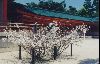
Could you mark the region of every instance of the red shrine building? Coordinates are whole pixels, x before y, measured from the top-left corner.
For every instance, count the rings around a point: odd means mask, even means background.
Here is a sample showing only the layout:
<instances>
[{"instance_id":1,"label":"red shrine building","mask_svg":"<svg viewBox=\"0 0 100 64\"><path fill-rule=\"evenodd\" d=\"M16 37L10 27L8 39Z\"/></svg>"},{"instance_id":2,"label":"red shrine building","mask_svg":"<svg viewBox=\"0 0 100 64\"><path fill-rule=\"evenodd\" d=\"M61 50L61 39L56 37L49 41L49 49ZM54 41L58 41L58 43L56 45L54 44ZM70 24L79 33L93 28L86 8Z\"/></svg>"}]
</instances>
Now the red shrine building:
<instances>
[{"instance_id":1,"label":"red shrine building","mask_svg":"<svg viewBox=\"0 0 100 64\"><path fill-rule=\"evenodd\" d=\"M95 19L97 18L89 18L77 16L69 15L65 13L61 12L52 11L40 9L38 8L34 8L32 9L21 4L14 2L12 1L14 0L0 0L0 22L8 22L6 21L10 22L9 21L15 22L28 23L34 23L35 22L40 23L44 23L45 24L53 21L57 21L59 23L63 25L71 25L72 23L72 25L76 24L77 26L77 24L86 23L92 23L94 21L99 21Z\"/></svg>"},{"instance_id":2,"label":"red shrine building","mask_svg":"<svg viewBox=\"0 0 100 64\"><path fill-rule=\"evenodd\" d=\"M59 26L68 27L72 27L72 28L78 25L80 25L84 24L89 25L95 29L95 23L93 22L98 21L100 20L97 18L91 18L83 17L72 15L67 14L62 12L52 11L42 9L38 8L30 8L26 6L19 3L13 2L13 0L0 0L0 23L10 23L8 22L17 23L26 23L33 24L37 22L37 23L45 26L54 21L55 21L57 22Z\"/></svg>"}]
</instances>

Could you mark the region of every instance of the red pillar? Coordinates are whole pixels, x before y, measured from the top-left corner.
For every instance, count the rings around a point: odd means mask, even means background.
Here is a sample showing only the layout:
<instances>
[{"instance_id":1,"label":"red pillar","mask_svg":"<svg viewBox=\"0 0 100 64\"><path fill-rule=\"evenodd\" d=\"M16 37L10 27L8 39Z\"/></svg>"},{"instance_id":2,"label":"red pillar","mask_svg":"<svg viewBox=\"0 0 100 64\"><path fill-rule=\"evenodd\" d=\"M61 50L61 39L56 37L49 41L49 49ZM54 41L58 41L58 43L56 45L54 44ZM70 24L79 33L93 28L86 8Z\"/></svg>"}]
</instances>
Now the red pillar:
<instances>
[{"instance_id":1,"label":"red pillar","mask_svg":"<svg viewBox=\"0 0 100 64\"><path fill-rule=\"evenodd\" d=\"M7 0L3 0L3 22L6 23L7 21Z\"/></svg>"}]
</instances>

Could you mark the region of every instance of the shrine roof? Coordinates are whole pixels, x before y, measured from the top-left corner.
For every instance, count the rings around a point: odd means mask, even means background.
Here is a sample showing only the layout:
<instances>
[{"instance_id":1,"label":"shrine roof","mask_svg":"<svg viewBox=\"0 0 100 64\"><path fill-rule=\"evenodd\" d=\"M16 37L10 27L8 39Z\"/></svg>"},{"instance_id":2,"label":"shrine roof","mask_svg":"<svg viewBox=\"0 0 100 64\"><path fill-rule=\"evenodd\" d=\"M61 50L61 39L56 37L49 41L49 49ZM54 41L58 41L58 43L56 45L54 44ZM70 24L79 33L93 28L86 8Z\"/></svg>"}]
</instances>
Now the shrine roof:
<instances>
[{"instance_id":1,"label":"shrine roof","mask_svg":"<svg viewBox=\"0 0 100 64\"><path fill-rule=\"evenodd\" d=\"M72 20L76 20L87 21L96 22L94 21L99 21L99 17L94 17L92 18L88 17L84 17L80 16L72 15L69 14L64 12L52 11L44 9L42 9L35 7L31 8L27 6L17 3L14 3L15 8L14 6L15 9L17 7L23 9L24 11L34 14L34 13L40 15L52 17L59 18L67 19Z\"/></svg>"},{"instance_id":2,"label":"shrine roof","mask_svg":"<svg viewBox=\"0 0 100 64\"><path fill-rule=\"evenodd\" d=\"M88 21L94 22L95 21L99 21L99 17L91 18L78 16L72 15L70 15L66 13L54 11L51 11L43 9L38 8L34 8L26 7L25 5L25 8L31 12L36 14L41 15L52 17L62 18L67 19L77 20Z\"/></svg>"}]
</instances>

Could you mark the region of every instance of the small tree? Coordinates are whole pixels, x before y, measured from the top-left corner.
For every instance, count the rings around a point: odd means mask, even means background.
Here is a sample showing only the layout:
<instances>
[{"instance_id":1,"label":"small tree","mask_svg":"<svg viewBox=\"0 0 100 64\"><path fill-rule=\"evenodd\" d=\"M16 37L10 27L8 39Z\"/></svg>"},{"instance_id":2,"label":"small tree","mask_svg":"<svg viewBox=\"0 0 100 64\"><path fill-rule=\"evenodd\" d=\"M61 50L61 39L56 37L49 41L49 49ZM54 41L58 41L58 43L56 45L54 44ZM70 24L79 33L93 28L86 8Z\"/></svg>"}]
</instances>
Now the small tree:
<instances>
[{"instance_id":1,"label":"small tree","mask_svg":"<svg viewBox=\"0 0 100 64\"><path fill-rule=\"evenodd\" d=\"M40 54L40 57L47 59L50 59L51 58L53 54L53 50L54 46L56 46L58 50L58 55L59 55L71 44L69 43L78 44L76 43L80 41L80 36L82 35L79 35L79 31L84 31L82 30L88 27L81 25L83 26L77 26L77 27L72 29L72 30L68 32L64 31L66 32L62 32L60 28L56 26L58 25L54 23L51 29L48 31L47 27L41 27L38 31L37 29L37 33L32 32L32 30L29 30L25 29L21 30L19 29L18 31L10 29L4 31L4 32L8 38L9 41L21 46L25 48L26 51L30 54L31 54L30 51L33 47L34 48L36 52L36 54ZM17 28L19 28L18 26ZM86 34L86 31L85 32Z\"/></svg>"}]
</instances>

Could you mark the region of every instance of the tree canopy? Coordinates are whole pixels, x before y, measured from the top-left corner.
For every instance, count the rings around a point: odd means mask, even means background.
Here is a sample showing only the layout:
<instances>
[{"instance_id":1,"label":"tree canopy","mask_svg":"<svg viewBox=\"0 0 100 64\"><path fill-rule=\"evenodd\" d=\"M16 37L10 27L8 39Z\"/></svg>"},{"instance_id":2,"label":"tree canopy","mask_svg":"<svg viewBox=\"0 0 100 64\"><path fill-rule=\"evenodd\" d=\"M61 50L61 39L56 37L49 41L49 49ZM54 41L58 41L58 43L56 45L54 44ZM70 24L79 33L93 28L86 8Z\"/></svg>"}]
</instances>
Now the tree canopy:
<instances>
[{"instance_id":1,"label":"tree canopy","mask_svg":"<svg viewBox=\"0 0 100 64\"><path fill-rule=\"evenodd\" d=\"M65 0L59 3L57 2L52 1L54 0L50 0L46 1L40 0L41 1L37 4L33 3L35 2L27 3L27 6L32 7L36 7L49 10L53 10L63 12L65 12L72 15L76 15L88 17L94 17L99 16L99 0L93 0L93 4L91 0L85 0L84 5L83 3L83 8L79 9L81 10L76 10L78 9L72 6L69 6L69 8L66 8Z\"/></svg>"},{"instance_id":2,"label":"tree canopy","mask_svg":"<svg viewBox=\"0 0 100 64\"><path fill-rule=\"evenodd\" d=\"M37 4L33 3L35 2L27 3L27 6L32 7L38 7L44 9L52 10L59 11L63 11L64 12L65 11L65 7L66 7L65 1L59 2L61 3L55 2L53 0L49 0L45 2L43 1L41 1Z\"/></svg>"}]
</instances>

